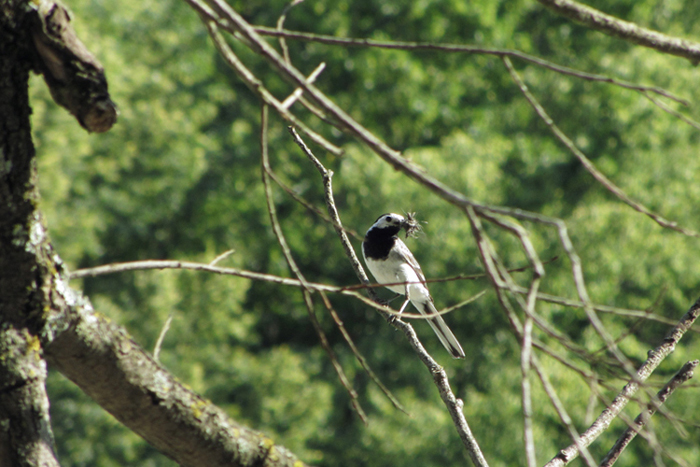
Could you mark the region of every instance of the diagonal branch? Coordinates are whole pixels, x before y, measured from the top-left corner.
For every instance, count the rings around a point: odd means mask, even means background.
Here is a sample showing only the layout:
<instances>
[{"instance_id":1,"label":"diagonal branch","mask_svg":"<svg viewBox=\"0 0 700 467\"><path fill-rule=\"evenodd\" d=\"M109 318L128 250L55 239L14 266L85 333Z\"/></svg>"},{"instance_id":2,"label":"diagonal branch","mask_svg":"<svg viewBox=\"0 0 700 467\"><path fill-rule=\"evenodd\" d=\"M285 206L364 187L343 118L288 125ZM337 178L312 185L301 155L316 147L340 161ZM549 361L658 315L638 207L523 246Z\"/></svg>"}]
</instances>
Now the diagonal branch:
<instances>
[{"instance_id":1,"label":"diagonal branch","mask_svg":"<svg viewBox=\"0 0 700 467\"><path fill-rule=\"evenodd\" d=\"M302 293L309 317L320 340L322 346L328 355L341 383L348 393L353 407L365 426L368 422L367 417L359 402L357 393L347 378L320 325L314 312L314 307L311 295L311 289L293 257L279 222L273 200L269 174L271 170L268 151L268 107L264 102L261 107L261 130L260 134L261 154L261 168L267 206L274 234L277 239L289 268L302 285Z\"/></svg>"},{"instance_id":2,"label":"diagonal branch","mask_svg":"<svg viewBox=\"0 0 700 467\"><path fill-rule=\"evenodd\" d=\"M591 28L598 30L608 35L621 38L652 49L691 60L695 65L700 61L700 43L671 36L642 27L634 23L622 20L585 5L569 0L538 0L541 4L555 12Z\"/></svg>"},{"instance_id":3,"label":"diagonal branch","mask_svg":"<svg viewBox=\"0 0 700 467\"><path fill-rule=\"evenodd\" d=\"M674 350L676 345L691 326L700 314L700 297L664 339L662 344L653 350L649 351L648 358L639 368L634 379L627 384L595 421L580 437L580 443L585 446L589 445L604 431L608 428L610 424L618 415L638 390L640 386L669 354ZM571 445L563 450L545 465L545 467L560 467L567 464L577 456L579 451L576 445Z\"/></svg>"},{"instance_id":4,"label":"diagonal branch","mask_svg":"<svg viewBox=\"0 0 700 467\"><path fill-rule=\"evenodd\" d=\"M678 387L692 378L694 370L699 365L700 361L695 360L687 362L661 390L657 394L655 400L650 401L646 410L641 413L635 420L633 426L629 426L601 462L600 467L611 467L619 457L623 451L647 423L651 417L657 410Z\"/></svg>"},{"instance_id":5,"label":"diagonal branch","mask_svg":"<svg viewBox=\"0 0 700 467\"><path fill-rule=\"evenodd\" d=\"M369 47L385 49L417 51L431 51L449 53L478 54L514 58L558 73L587 81L607 83L624 88L644 93L649 92L665 97L685 106L689 106L689 102L674 95L668 91L657 87L637 84L603 75L590 73L574 69L516 50L458 44L431 43L394 41L383 41L371 39L330 36L297 31L275 29L256 25L255 31L261 35L334 45L345 47ZM226 28L224 23L221 27Z\"/></svg>"},{"instance_id":6,"label":"diagonal branch","mask_svg":"<svg viewBox=\"0 0 700 467\"><path fill-rule=\"evenodd\" d=\"M557 126L542 106L530 92L527 86L512 65L508 58L504 58L504 63L514 81L537 114L545 123L556 137L581 163L586 170L606 189L635 210L649 217L662 227L674 230L688 236L699 237L700 233L680 227L676 222L667 220L660 215L652 211L640 203L632 199L620 188L599 171L587 156L576 147L575 143Z\"/></svg>"},{"instance_id":7,"label":"diagonal branch","mask_svg":"<svg viewBox=\"0 0 700 467\"><path fill-rule=\"evenodd\" d=\"M420 342L412 326L399 319L387 320L395 327L402 330L421 360L430 371L440 394L451 416L459 434L475 466L480 467L487 467L488 465L475 438L472 433L463 412L463 402L456 398L450 387L447 375L442 367L429 355ZM289 128L293 137L302 150L323 176L327 207L347 255L360 281L365 285L369 285L369 280L356 255L343 229L334 201L331 182L332 172L327 170L306 145L293 128ZM372 299L377 300L372 288L368 288ZM379 310L386 319L389 315L383 310Z\"/></svg>"},{"instance_id":8,"label":"diagonal branch","mask_svg":"<svg viewBox=\"0 0 700 467\"><path fill-rule=\"evenodd\" d=\"M231 419L219 408L184 385L137 344L122 327L95 313L87 299L70 289L59 277L55 293L55 301L59 309L51 312L42 334L42 339L47 360L103 408L165 455L184 466L244 466L275 465L281 467L296 467L303 464L287 449L274 443L270 438Z\"/></svg>"}]
</instances>

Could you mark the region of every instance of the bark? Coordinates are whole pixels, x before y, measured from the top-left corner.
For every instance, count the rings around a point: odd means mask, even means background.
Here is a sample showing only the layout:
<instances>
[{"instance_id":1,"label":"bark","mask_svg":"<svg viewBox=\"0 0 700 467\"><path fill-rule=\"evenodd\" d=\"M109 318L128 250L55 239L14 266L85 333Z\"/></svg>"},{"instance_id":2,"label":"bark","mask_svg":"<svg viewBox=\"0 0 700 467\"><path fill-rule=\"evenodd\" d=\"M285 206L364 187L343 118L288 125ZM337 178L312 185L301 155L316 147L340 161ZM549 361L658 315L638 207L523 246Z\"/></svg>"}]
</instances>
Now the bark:
<instances>
[{"instance_id":1,"label":"bark","mask_svg":"<svg viewBox=\"0 0 700 467\"><path fill-rule=\"evenodd\" d=\"M38 336L42 314L49 295L50 285L47 281L49 247L45 237L41 217L36 208L38 200L34 154L30 131L28 93L28 76L30 65L25 58L32 52L27 45L24 23L26 16L18 4L3 1L0 5L0 347L0 465L30 465L51 466L58 465L53 448L53 439L49 423L48 400L45 390L46 366L41 357L41 345Z\"/></svg>"}]
</instances>

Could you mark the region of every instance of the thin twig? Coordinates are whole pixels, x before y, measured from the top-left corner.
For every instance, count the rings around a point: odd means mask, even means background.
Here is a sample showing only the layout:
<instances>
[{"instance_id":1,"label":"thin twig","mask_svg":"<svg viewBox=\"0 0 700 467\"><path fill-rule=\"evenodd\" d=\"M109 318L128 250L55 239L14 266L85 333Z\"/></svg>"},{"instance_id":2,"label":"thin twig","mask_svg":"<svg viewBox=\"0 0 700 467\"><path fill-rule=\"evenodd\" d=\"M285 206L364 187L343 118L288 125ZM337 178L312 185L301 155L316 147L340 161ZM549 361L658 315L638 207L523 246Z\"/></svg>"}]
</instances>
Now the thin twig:
<instances>
[{"instance_id":1,"label":"thin twig","mask_svg":"<svg viewBox=\"0 0 700 467\"><path fill-rule=\"evenodd\" d=\"M309 211L321 218L325 222L334 225L336 225L332 219L328 215L305 199L284 183L276 173L273 170L270 174L270 176L277 184L281 188L286 192L297 202ZM356 240L361 241L363 237L358 234L354 230L341 226L342 229Z\"/></svg>"},{"instance_id":2,"label":"thin twig","mask_svg":"<svg viewBox=\"0 0 700 467\"><path fill-rule=\"evenodd\" d=\"M321 120L334 126L336 125L327 119L327 117L317 108L303 98L303 88L296 88L294 92L283 102L283 107L288 108L297 100L300 100L305 107ZM287 15L291 9L305 0L293 0L286 5L280 17L277 22L276 29L281 32ZM279 36L278 39L283 56L285 61L291 65L291 60L288 47L284 36ZM309 83L314 82L318 75L325 67L325 63L321 63L308 78ZM215 18L209 18L218 22L223 28L227 28L228 22L221 22L219 17Z\"/></svg>"},{"instance_id":3,"label":"thin twig","mask_svg":"<svg viewBox=\"0 0 700 467\"><path fill-rule=\"evenodd\" d=\"M579 441L580 435L576 429L571 418L565 408L548 378L535 356L533 354L533 365L544 390L562 423L567 430L569 436L574 442L583 454L582 456L589 467L595 467L596 463L586 446Z\"/></svg>"},{"instance_id":4,"label":"thin twig","mask_svg":"<svg viewBox=\"0 0 700 467\"><path fill-rule=\"evenodd\" d=\"M283 30L283 26L287 15L291 9L304 1L305 0L293 0L288 4L286 5L278 19L276 26L277 30ZM279 37L278 40L285 59L288 63L292 63L291 62L287 45L284 37Z\"/></svg>"},{"instance_id":5,"label":"thin twig","mask_svg":"<svg viewBox=\"0 0 700 467\"><path fill-rule=\"evenodd\" d=\"M345 232L334 199L332 185L332 180L333 172L326 169L301 138L294 127L287 127L295 142L320 173L323 179L324 191L324 197L328 213L345 252L351 263L352 267L363 286L369 285L370 281L355 252ZM377 295L371 287L369 290L370 297L376 301Z\"/></svg>"},{"instance_id":6,"label":"thin twig","mask_svg":"<svg viewBox=\"0 0 700 467\"><path fill-rule=\"evenodd\" d=\"M231 249L222 253L213 259L209 264L209 265L213 266L217 264L219 262L231 255L235 252L235 249Z\"/></svg>"},{"instance_id":7,"label":"thin twig","mask_svg":"<svg viewBox=\"0 0 700 467\"><path fill-rule=\"evenodd\" d=\"M681 227L674 221L667 220L660 215L652 211L640 203L632 199L620 188L616 185L602 173L595 166L575 144L554 122L543 107L532 94L508 58L506 57L503 61L512 78L525 97L537 114L550 129L557 138L581 163L586 170L606 189L635 210L649 217L662 227L670 229L692 237L700 237L700 233Z\"/></svg>"},{"instance_id":8,"label":"thin twig","mask_svg":"<svg viewBox=\"0 0 700 467\"><path fill-rule=\"evenodd\" d=\"M599 467L611 467L616 461L624 450L634 438L648 422L659 406L665 402L675 389L692 378L694 370L698 365L700 361L695 360L687 362L661 390L657 394L655 400L650 401L645 411L641 412L639 416L635 419L633 426L628 427L602 461Z\"/></svg>"},{"instance_id":9,"label":"thin twig","mask_svg":"<svg viewBox=\"0 0 700 467\"><path fill-rule=\"evenodd\" d=\"M303 88L297 87L281 104L282 108L288 109L298 100L300 99L303 93ZM307 83L313 83L324 69L326 65L325 62L321 62L312 72L307 79Z\"/></svg>"},{"instance_id":10,"label":"thin twig","mask_svg":"<svg viewBox=\"0 0 700 467\"><path fill-rule=\"evenodd\" d=\"M210 264L172 260L143 260L130 262L114 263L88 268L78 269L69 273L70 280L139 270L168 269L177 269L201 271L225 275L231 275L253 280L270 282L288 286L301 287L299 280L234 268L217 267ZM594 304L594 308L598 311L606 313L614 313L622 316L639 317L644 317L661 323L673 325L677 322L658 315L648 314L643 311L623 309L602 305ZM358 284L346 286L336 286L318 283L309 283L314 290L345 294L351 296L356 296L355 291L367 289L382 288L384 284ZM578 301L539 292L537 299L569 307L582 308L583 304ZM433 282L461 280L466 280L484 277L481 275L457 276L444 279L427 279L428 283ZM449 311L456 307L460 307L481 296L481 293L447 309ZM412 314L404 311L403 316L419 319L425 315ZM527 289L515 285L515 293L527 294ZM405 285L408 283L402 282L391 285ZM694 329L690 331L700 332ZM515 271L524 270L519 268Z\"/></svg>"},{"instance_id":11,"label":"thin twig","mask_svg":"<svg viewBox=\"0 0 700 467\"><path fill-rule=\"evenodd\" d=\"M354 409L364 424L368 424L368 419L359 402L358 395L347 378L330 345L315 315L313 302L311 296L311 289L294 259L278 220L271 190L269 172L271 171L269 162L267 133L268 123L268 107L264 102L261 107L261 132L260 136L261 148L261 170L268 210L273 230L288 265L290 269L302 285L302 293L308 314L323 347L328 355L339 378L349 395Z\"/></svg>"},{"instance_id":12,"label":"thin twig","mask_svg":"<svg viewBox=\"0 0 700 467\"><path fill-rule=\"evenodd\" d=\"M532 268L533 276L530 286L528 290L525 303L519 302L525 313L525 318L521 334L521 384L523 419L523 431L526 459L528 467L534 467L536 463L535 443L532 424L532 406L530 382L530 375L532 348L532 333L537 295L541 279L544 275L544 269L525 229L518 225L505 219L485 213L481 213L482 217L514 235L518 238ZM510 287L514 283L510 274L505 268L501 266L498 273L502 281Z\"/></svg>"},{"instance_id":13,"label":"thin twig","mask_svg":"<svg viewBox=\"0 0 700 467\"><path fill-rule=\"evenodd\" d=\"M154 349L153 353L153 357L155 361L159 361L159 355L162 343L164 339L165 335L169 329L173 318L173 313L170 313L163 326L156 343Z\"/></svg>"},{"instance_id":14,"label":"thin twig","mask_svg":"<svg viewBox=\"0 0 700 467\"><path fill-rule=\"evenodd\" d=\"M208 31L221 55L224 59L236 72L244 81L245 84L267 104L273 107L285 120L301 129L305 133L315 142L328 151L338 156L342 155L343 151L312 130L295 116L287 109L283 107L281 102L274 97L264 86L260 80L249 70L237 56L226 42L219 32L218 28L214 21L203 20ZM197 5L200 12L199 8L206 8L206 6L201 4L198 0L185 0L192 5ZM210 9L208 13L213 14Z\"/></svg>"},{"instance_id":15,"label":"thin twig","mask_svg":"<svg viewBox=\"0 0 700 467\"><path fill-rule=\"evenodd\" d=\"M687 100L680 98L665 90L657 87L640 85L602 75L575 70L517 50L503 49L457 44L449 44L391 41L380 41L371 39L339 37L257 26L254 30L261 35L277 37L349 47L368 47L398 50L421 51L425 50L452 53L459 53L476 54L515 58L561 74L589 81L605 83L640 92L650 92L668 98L686 106L690 105Z\"/></svg>"},{"instance_id":16,"label":"thin twig","mask_svg":"<svg viewBox=\"0 0 700 467\"><path fill-rule=\"evenodd\" d=\"M521 385L522 399L523 421L523 431L526 459L528 467L536 467L536 456L532 423L532 404L529 375L532 350L532 335L533 321L531 315L526 315L523 328L523 335L521 355Z\"/></svg>"},{"instance_id":17,"label":"thin twig","mask_svg":"<svg viewBox=\"0 0 700 467\"><path fill-rule=\"evenodd\" d=\"M700 124L694 120L688 117L673 109L668 105L652 96L647 92L642 92L642 94L654 104L665 112L683 121L696 129L700 129Z\"/></svg>"},{"instance_id":18,"label":"thin twig","mask_svg":"<svg viewBox=\"0 0 700 467\"><path fill-rule=\"evenodd\" d=\"M392 403L395 408L408 415L411 415L403 406L388 388L383 384L381 380L371 368L368 363L355 344L345 327L342 321L335 310L332 306L325 292L319 292L325 305L352 351L355 356L372 380Z\"/></svg>"},{"instance_id":19,"label":"thin twig","mask_svg":"<svg viewBox=\"0 0 700 467\"><path fill-rule=\"evenodd\" d=\"M210 266L211 264L172 260L143 260L130 262L116 263L73 271L69 273L70 279L76 279L106 275L130 271L147 270L177 269L209 272L218 274L235 276L251 280L268 282L293 287L305 287L317 292L331 292L353 297L371 306L384 313L398 315L397 312L357 292L357 290L384 287L384 284L368 284L364 286L336 286L319 283L307 282L303 283L297 279L227 267ZM444 314L451 311L456 307L462 306L481 296L481 293L464 301L436 314ZM425 319L427 316L404 312L400 316L415 319ZM404 286L409 283L399 283ZM431 313L428 318L434 317Z\"/></svg>"}]
</instances>

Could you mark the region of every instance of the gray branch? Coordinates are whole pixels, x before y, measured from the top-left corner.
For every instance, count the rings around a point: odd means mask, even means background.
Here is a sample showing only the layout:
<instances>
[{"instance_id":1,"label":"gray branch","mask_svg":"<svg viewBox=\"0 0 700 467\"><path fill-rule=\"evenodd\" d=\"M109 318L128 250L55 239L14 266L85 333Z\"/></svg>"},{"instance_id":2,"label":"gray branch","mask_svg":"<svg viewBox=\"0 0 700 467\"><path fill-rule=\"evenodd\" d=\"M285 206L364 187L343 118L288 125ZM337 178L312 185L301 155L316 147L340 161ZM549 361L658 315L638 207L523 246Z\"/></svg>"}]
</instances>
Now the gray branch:
<instances>
[{"instance_id":1,"label":"gray branch","mask_svg":"<svg viewBox=\"0 0 700 467\"><path fill-rule=\"evenodd\" d=\"M46 363L41 357L41 347L37 338L29 334L26 329L20 329L10 326L0 331L0 466L37 466L50 467L59 466L54 449L54 445L49 416L49 402L45 387L47 372Z\"/></svg>"},{"instance_id":2,"label":"gray branch","mask_svg":"<svg viewBox=\"0 0 700 467\"><path fill-rule=\"evenodd\" d=\"M661 390L657 393L656 398L648 403L647 409L639 414L632 425L627 428L601 462L600 467L611 467L617 460L623 451L642 429L657 410L678 387L692 378L695 368L699 365L700 361L695 360L687 362Z\"/></svg>"},{"instance_id":3,"label":"gray branch","mask_svg":"<svg viewBox=\"0 0 700 467\"><path fill-rule=\"evenodd\" d=\"M621 38L642 46L650 48L666 53L688 59L695 63L700 62L700 43L682 39L668 35L639 26L634 23L625 21L584 5L568 0L538 0L541 4L554 11L586 26L612 36Z\"/></svg>"},{"instance_id":4,"label":"gray branch","mask_svg":"<svg viewBox=\"0 0 700 467\"><path fill-rule=\"evenodd\" d=\"M675 346L692 325L700 314L700 297L690 308L668 335L664 339L663 343L653 350L649 351L648 358L639 368L633 380L629 382L587 430L580 436L579 443L584 446L588 446L604 431L608 428L611 423L619 414L643 383L666 357L675 350ZM560 467L569 463L579 454L578 447L574 444L560 451L560 453L547 463L544 467Z\"/></svg>"},{"instance_id":5,"label":"gray branch","mask_svg":"<svg viewBox=\"0 0 700 467\"><path fill-rule=\"evenodd\" d=\"M89 302L59 281L56 288L64 308L52 313L43 332L47 360L119 421L139 435L165 455L184 466L283 466L288 467L304 465L287 449L274 443L270 438L231 419L220 409L210 402L187 388L137 344L124 329L107 319L95 314Z\"/></svg>"}]
</instances>

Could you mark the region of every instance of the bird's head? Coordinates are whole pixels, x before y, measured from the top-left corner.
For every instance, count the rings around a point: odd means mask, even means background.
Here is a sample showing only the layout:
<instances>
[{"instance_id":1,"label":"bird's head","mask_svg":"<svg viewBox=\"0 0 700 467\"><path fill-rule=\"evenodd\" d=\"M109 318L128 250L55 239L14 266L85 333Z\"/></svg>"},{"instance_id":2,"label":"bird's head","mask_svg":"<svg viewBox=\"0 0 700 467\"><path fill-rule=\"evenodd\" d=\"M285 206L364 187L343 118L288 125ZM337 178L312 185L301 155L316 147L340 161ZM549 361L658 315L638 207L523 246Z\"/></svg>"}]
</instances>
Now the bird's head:
<instances>
[{"instance_id":1,"label":"bird's head","mask_svg":"<svg viewBox=\"0 0 700 467\"><path fill-rule=\"evenodd\" d=\"M390 231L394 235L399 233L401 229L406 229L406 236L412 236L421 229L419 224L414 217L415 213L407 213L407 217L394 213L386 213L378 217L375 222L369 230L377 229Z\"/></svg>"},{"instance_id":2,"label":"bird's head","mask_svg":"<svg viewBox=\"0 0 700 467\"><path fill-rule=\"evenodd\" d=\"M405 222L405 218L399 214L391 213L386 213L378 217L374 223L371 228L384 229L402 229Z\"/></svg>"}]
</instances>

